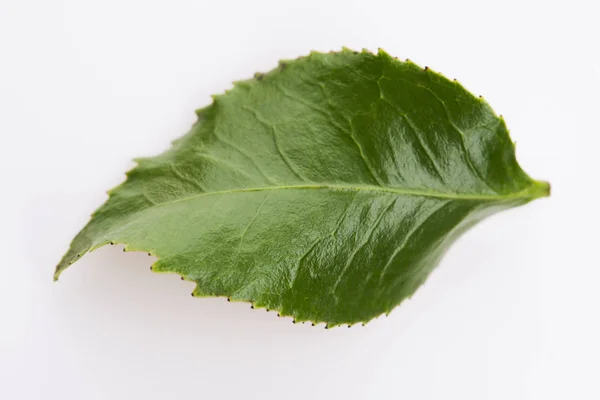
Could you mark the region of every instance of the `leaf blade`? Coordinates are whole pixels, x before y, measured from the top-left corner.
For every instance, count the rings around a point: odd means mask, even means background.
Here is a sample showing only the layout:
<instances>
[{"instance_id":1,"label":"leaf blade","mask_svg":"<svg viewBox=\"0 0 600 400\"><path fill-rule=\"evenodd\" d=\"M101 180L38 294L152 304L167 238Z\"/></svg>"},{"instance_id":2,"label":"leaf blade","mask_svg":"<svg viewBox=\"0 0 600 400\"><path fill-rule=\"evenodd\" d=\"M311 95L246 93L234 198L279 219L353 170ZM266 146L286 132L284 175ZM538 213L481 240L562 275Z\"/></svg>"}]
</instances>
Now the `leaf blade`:
<instances>
[{"instance_id":1,"label":"leaf blade","mask_svg":"<svg viewBox=\"0 0 600 400\"><path fill-rule=\"evenodd\" d=\"M129 248L152 252L160 258L152 270L175 272L197 283L196 295L225 296L277 310L300 321L328 322L329 326L366 321L383 312L388 312L417 289L434 267L460 227L474 224L495 211L519 205L550 193L548 184L531 180L519 167L503 121L481 102L427 68L424 72L411 63L399 63L383 52L375 55L345 51L328 55L315 53L253 80L240 82L227 94L215 97L213 105L198 111L200 121L168 151L156 157L141 160L122 185L111 191L110 197L74 241L56 269L55 278L84 253L108 243L127 243Z\"/></svg>"}]
</instances>

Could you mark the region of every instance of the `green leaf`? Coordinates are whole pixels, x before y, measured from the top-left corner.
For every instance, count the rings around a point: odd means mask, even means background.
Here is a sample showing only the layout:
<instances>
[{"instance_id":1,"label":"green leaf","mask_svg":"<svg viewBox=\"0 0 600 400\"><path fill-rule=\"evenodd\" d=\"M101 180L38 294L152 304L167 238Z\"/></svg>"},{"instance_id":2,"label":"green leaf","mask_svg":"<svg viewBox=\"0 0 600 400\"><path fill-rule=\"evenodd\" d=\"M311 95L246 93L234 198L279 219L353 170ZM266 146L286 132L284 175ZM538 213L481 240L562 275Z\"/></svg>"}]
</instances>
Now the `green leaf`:
<instances>
[{"instance_id":1,"label":"green leaf","mask_svg":"<svg viewBox=\"0 0 600 400\"><path fill-rule=\"evenodd\" d=\"M159 258L152 270L175 273L197 284L194 296L225 296L294 317L295 321L326 322L330 326L363 322L390 311L412 294L425 281L451 243L463 232L488 215L549 195L549 184L532 180L516 163L514 147L504 123L481 98L474 97L458 83L408 61L400 62L380 50L378 54L346 50L336 53L314 53L293 61L285 61L268 74L257 74L254 79L238 82L225 95L215 96L212 105L198 111L198 122L166 152L158 156L136 160L139 165L127 174L127 181L109 192L110 198L93 215L56 268L55 278L85 253L109 243L126 244L126 250L149 252Z\"/></svg>"}]
</instances>

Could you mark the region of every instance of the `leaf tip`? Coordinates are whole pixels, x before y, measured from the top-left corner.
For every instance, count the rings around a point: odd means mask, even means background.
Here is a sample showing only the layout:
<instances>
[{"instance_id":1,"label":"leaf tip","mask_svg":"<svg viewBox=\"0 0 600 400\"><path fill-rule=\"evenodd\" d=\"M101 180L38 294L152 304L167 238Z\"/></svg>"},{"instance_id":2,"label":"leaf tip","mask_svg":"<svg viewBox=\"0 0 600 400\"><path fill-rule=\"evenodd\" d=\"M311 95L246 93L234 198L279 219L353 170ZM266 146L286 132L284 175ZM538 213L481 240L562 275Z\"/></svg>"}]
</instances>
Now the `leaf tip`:
<instances>
[{"instance_id":1,"label":"leaf tip","mask_svg":"<svg viewBox=\"0 0 600 400\"><path fill-rule=\"evenodd\" d=\"M522 192L523 197L529 199L527 200L532 200L540 198L549 197L551 194L551 185L549 182L545 181L532 180L531 186Z\"/></svg>"},{"instance_id":2,"label":"leaf tip","mask_svg":"<svg viewBox=\"0 0 600 400\"><path fill-rule=\"evenodd\" d=\"M535 185L537 186L537 191L538 197L547 197L551 196L551 191L552 191L550 182L545 181L535 181Z\"/></svg>"}]
</instances>

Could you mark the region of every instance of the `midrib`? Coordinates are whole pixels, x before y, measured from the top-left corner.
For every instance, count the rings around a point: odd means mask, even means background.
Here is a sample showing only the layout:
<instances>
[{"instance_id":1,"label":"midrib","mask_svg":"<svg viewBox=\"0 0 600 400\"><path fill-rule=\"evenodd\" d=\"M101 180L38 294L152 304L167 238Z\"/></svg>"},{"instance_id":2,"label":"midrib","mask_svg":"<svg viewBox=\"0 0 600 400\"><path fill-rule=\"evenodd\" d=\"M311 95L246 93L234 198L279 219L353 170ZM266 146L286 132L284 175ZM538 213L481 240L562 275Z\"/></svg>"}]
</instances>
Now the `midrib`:
<instances>
[{"instance_id":1,"label":"midrib","mask_svg":"<svg viewBox=\"0 0 600 400\"><path fill-rule=\"evenodd\" d=\"M522 191L505 194L486 195L476 194L452 193L453 192L446 193L431 191L425 191L406 189L381 187L377 186L361 186L324 184L318 185L288 185L235 189L211 192L207 192L179 199L158 204L148 208L161 207L176 203L192 200L203 197L232 194L251 192L285 190L321 190L358 191L388 193L405 196L413 196L443 199L463 200L492 202L516 200L517 199L532 199L548 195L548 189L543 182L533 181L532 185Z\"/></svg>"}]
</instances>

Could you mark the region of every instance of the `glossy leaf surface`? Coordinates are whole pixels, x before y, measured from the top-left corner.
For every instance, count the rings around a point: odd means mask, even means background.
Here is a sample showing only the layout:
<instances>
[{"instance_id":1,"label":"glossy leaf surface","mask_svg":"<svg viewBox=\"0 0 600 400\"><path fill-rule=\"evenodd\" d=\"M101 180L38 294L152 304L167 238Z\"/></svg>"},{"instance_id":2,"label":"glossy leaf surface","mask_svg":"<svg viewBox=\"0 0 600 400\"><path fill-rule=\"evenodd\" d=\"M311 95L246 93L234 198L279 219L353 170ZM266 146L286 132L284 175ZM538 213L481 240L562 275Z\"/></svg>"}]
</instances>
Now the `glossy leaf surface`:
<instances>
[{"instance_id":1,"label":"glossy leaf surface","mask_svg":"<svg viewBox=\"0 0 600 400\"><path fill-rule=\"evenodd\" d=\"M329 326L367 321L394 308L422 284L452 242L469 227L489 215L549 194L549 184L531 180L516 162L514 148L503 120L482 100L468 93L460 84L410 62L400 62L381 51L377 54L345 50L337 53L313 53L297 60L281 62L275 70L238 83L224 95L215 96L213 104L198 111L198 122L166 152L156 157L136 160L139 165L127 174L127 181L111 191L109 200L95 212L89 224L79 233L57 267L55 277L85 253L108 243L124 243L127 249L145 251L157 256L154 271L175 272L196 283L195 296L226 296L295 317L296 321L328 322Z\"/></svg>"}]
</instances>

